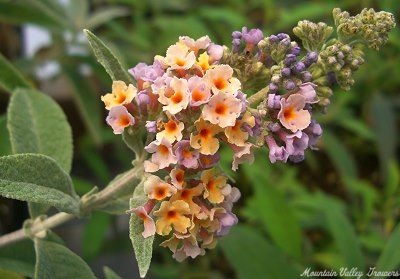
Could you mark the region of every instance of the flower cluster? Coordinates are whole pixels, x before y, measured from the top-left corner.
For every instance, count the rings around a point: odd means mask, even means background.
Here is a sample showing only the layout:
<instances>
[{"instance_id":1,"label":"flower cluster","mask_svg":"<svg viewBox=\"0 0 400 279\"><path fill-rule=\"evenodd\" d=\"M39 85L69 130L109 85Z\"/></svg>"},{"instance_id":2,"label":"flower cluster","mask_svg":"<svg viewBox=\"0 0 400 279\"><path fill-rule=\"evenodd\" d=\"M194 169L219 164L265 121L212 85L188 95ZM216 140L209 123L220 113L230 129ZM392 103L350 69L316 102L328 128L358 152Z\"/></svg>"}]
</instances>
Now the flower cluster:
<instances>
[{"instance_id":1,"label":"flower cluster","mask_svg":"<svg viewBox=\"0 0 400 279\"><path fill-rule=\"evenodd\" d=\"M334 29L324 24L301 21L293 31L303 42L304 50L285 33L265 37L260 29L244 29L232 33L232 49L212 43L207 35L196 40L184 35L166 50L166 56L156 56L152 65L141 63L129 70L136 84L127 84L123 81L113 81L112 92L101 97L109 113L106 120L116 134L137 137L133 140L141 141L140 131L145 131L147 140L143 151L145 155L142 189L143 202L129 211L144 223L142 235L145 239L156 234L167 238L161 245L171 249L174 258L180 261L188 257L194 258L215 246L219 236L225 235L239 220L232 211L233 204L240 198L240 191L229 184L227 176L218 166L220 156L218 152L224 144L233 151L232 169L236 171L241 163L254 161L254 152L257 148L268 147L270 162L299 162L303 160L307 149L315 149L322 130L312 113L328 105L333 85L338 84L346 90L353 84L352 74L364 62L361 46L348 43L348 37L328 40ZM363 38L368 46L376 48L387 40L387 33L395 25L390 14L365 11L359 16L352 17L337 10L333 12L342 36L358 35ZM376 41L376 33L382 34L382 40ZM382 24L375 23L379 19L383 19Z\"/></svg>"},{"instance_id":2,"label":"flower cluster","mask_svg":"<svg viewBox=\"0 0 400 279\"><path fill-rule=\"evenodd\" d=\"M222 142L227 143L234 152L233 169L246 160L252 160L250 152L252 145L248 140L255 125L255 118L247 110L246 95L241 92L241 82L233 76L233 69L228 65L219 63L223 53L222 46L213 44L207 36L195 40L182 36L177 43L169 47L165 57L156 56L152 65L140 63L129 71L137 81L137 86L119 81L113 83L112 93L107 94L101 98L109 111L107 122L113 129L116 134L122 133L127 126L145 126L151 140L144 148L150 158L144 162L145 177L144 191L150 201L132 210L144 221L143 237L147 237L156 234L171 237L161 244L170 248L174 253L174 258L181 260L189 256L193 258L204 253L204 249L215 247L217 236L226 234L231 226L237 223L237 218L232 212L232 206L240 196L239 190L229 185L226 176L216 167L219 161L218 151Z\"/></svg>"}]
</instances>

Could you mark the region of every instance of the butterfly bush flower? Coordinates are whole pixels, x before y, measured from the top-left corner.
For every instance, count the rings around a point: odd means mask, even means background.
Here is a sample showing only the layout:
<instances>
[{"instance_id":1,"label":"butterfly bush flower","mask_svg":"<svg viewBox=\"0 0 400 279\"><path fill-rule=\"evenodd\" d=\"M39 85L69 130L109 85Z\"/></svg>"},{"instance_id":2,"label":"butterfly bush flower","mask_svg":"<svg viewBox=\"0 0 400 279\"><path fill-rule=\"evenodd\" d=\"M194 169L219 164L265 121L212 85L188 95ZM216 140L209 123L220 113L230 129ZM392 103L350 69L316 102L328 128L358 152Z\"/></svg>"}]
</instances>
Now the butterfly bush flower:
<instances>
[{"instance_id":1,"label":"butterfly bush flower","mask_svg":"<svg viewBox=\"0 0 400 279\"><path fill-rule=\"evenodd\" d=\"M125 106L113 106L110 110L108 115L106 119L107 124L111 126L113 130L114 134L122 134L125 128L127 127L135 124L135 120L134 118L128 111Z\"/></svg>"},{"instance_id":2,"label":"butterfly bush flower","mask_svg":"<svg viewBox=\"0 0 400 279\"><path fill-rule=\"evenodd\" d=\"M101 99L104 103L107 110L109 110L113 107L117 106L124 105L131 103L133 99L136 95L137 93L137 89L132 84L126 85L125 82L121 81L114 81L112 85L112 93L109 93L101 97Z\"/></svg>"},{"instance_id":3,"label":"butterfly bush flower","mask_svg":"<svg viewBox=\"0 0 400 279\"><path fill-rule=\"evenodd\" d=\"M328 26L303 21L293 31L302 40L304 49L286 33L264 36L262 30L243 28L232 33L232 49L213 43L207 35L197 39L183 36L166 50L165 56L156 55L152 64L139 63L128 71L136 82L127 85L124 81L113 81L112 92L100 97L109 113L106 120L116 135L128 130L124 135L138 141L147 138L142 156L144 160L143 202L129 211L143 222L143 238L157 234L165 238L161 246L169 248L177 261L204 255L207 249L214 249L219 238L229 233L230 228L239 222L232 209L241 196L239 189L231 186L227 175L219 168L221 147L227 146L233 151L232 168L235 172L242 163L253 163L256 150L266 146L270 163L300 162L305 158L307 149L316 149L323 130L314 117L315 112L326 109L332 91L328 85L337 84L346 89L352 82L351 74L363 63L363 53L351 45L336 39L327 41L332 31ZM356 27L363 23L363 18L346 17L342 12L336 11L337 21L347 33L355 32L359 35L368 37ZM376 31L371 24L368 28L374 34L383 32L382 40L366 40L374 48L384 44L389 30L394 26L393 18L385 14L384 30Z\"/></svg>"}]
</instances>

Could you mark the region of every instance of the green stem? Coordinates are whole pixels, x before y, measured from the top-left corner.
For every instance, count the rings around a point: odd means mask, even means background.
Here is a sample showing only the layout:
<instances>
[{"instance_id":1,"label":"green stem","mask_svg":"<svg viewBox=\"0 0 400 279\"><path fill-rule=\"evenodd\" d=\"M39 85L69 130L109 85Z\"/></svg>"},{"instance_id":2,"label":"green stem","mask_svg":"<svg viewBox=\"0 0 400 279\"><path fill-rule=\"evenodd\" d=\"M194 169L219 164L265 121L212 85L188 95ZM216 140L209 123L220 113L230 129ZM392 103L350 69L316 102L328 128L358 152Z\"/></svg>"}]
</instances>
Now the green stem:
<instances>
[{"instance_id":1,"label":"green stem","mask_svg":"<svg viewBox=\"0 0 400 279\"><path fill-rule=\"evenodd\" d=\"M109 202L116 198L117 194L121 191L134 179L138 179L142 176L143 170L143 158L139 158L133 169L124 175L112 181L106 188L90 197L81 197L81 211L86 214L106 205ZM63 212L60 212L48 218L43 221L33 225L29 229L29 235L25 233L24 229L18 230L0 237L0 247L2 247L27 238L30 236L34 236L43 231L51 229L77 217L77 216Z\"/></svg>"},{"instance_id":2,"label":"green stem","mask_svg":"<svg viewBox=\"0 0 400 279\"><path fill-rule=\"evenodd\" d=\"M266 87L260 90L259 91L248 98L248 101L250 105L255 105L259 103L266 98L267 95L269 90L268 87Z\"/></svg>"}]
</instances>

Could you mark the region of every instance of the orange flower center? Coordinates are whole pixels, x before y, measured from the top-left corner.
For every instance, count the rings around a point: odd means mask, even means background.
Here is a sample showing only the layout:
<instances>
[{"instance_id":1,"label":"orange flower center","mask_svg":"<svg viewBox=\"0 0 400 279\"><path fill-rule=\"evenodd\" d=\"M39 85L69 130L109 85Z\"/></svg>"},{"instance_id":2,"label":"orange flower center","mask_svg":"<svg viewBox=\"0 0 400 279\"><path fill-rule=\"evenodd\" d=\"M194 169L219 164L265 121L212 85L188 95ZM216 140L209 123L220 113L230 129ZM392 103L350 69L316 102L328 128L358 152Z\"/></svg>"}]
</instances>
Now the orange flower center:
<instances>
[{"instance_id":1,"label":"orange flower center","mask_svg":"<svg viewBox=\"0 0 400 279\"><path fill-rule=\"evenodd\" d=\"M184 150L182 153L185 158L189 158L192 157L192 152L188 150Z\"/></svg>"},{"instance_id":2,"label":"orange flower center","mask_svg":"<svg viewBox=\"0 0 400 279\"><path fill-rule=\"evenodd\" d=\"M206 184L206 186L208 190L211 190L215 188L215 182L212 180L210 181Z\"/></svg>"},{"instance_id":3,"label":"orange flower center","mask_svg":"<svg viewBox=\"0 0 400 279\"><path fill-rule=\"evenodd\" d=\"M158 201L159 200L163 199L166 195L166 191L165 187L161 186L160 186L156 189L155 193L155 197Z\"/></svg>"},{"instance_id":4,"label":"orange flower center","mask_svg":"<svg viewBox=\"0 0 400 279\"><path fill-rule=\"evenodd\" d=\"M178 126L177 125L175 121L171 120L169 120L165 125L165 130L170 133L176 131Z\"/></svg>"},{"instance_id":5,"label":"orange flower center","mask_svg":"<svg viewBox=\"0 0 400 279\"><path fill-rule=\"evenodd\" d=\"M169 219L173 219L177 217L177 212L173 210L171 210L167 212L167 218Z\"/></svg>"},{"instance_id":6,"label":"orange flower center","mask_svg":"<svg viewBox=\"0 0 400 279\"><path fill-rule=\"evenodd\" d=\"M220 115L224 115L226 113L227 109L226 105L222 103L220 103L216 105L215 109L215 113Z\"/></svg>"},{"instance_id":7,"label":"orange flower center","mask_svg":"<svg viewBox=\"0 0 400 279\"><path fill-rule=\"evenodd\" d=\"M291 119L295 118L296 115L293 107L287 107L289 108L285 108L283 115L286 120L293 120Z\"/></svg>"},{"instance_id":8,"label":"orange flower center","mask_svg":"<svg viewBox=\"0 0 400 279\"><path fill-rule=\"evenodd\" d=\"M119 124L124 127L128 126L130 124L130 120L128 116L126 115L122 115L119 120Z\"/></svg>"},{"instance_id":9,"label":"orange flower center","mask_svg":"<svg viewBox=\"0 0 400 279\"><path fill-rule=\"evenodd\" d=\"M183 94L180 92L175 92L171 97L171 101L176 104L180 103L183 99Z\"/></svg>"},{"instance_id":10,"label":"orange flower center","mask_svg":"<svg viewBox=\"0 0 400 279\"><path fill-rule=\"evenodd\" d=\"M182 183L184 178L184 173L183 171L179 171L176 175L175 177L177 181L177 182Z\"/></svg>"},{"instance_id":11,"label":"orange flower center","mask_svg":"<svg viewBox=\"0 0 400 279\"><path fill-rule=\"evenodd\" d=\"M164 146L166 145L161 145L158 147L158 151L162 154L165 155L169 154L169 150L168 147Z\"/></svg>"},{"instance_id":12,"label":"orange flower center","mask_svg":"<svg viewBox=\"0 0 400 279\"><path fill-rule=\"evenodd\" d=\"M201 130L199 134L201 138L205 138L209 137L211 133L209 129L205 128Z\"/></svg>"},{"instance_id":13,"label":"orange flower center","mask_svg":"<svg viewBox=\"0 0 400 279\"><path fill-rule=\"evenodd\" d=\"M126 100L126 95L121 93L120 93L116 95L116 103L121 104Z\"/></svg>"},{"instance_id":14,"label":"orange flower center","mask_svg":"<svg viewBox=\"0 0 400 279\"><path fill-rule=\"evenodd\" d=\"M214 80L213 81L215 87L220 90L225 88L227 85L227 81L221 77L218 78Z\"/></svg>"},{"instance_id":15,"label":"orange flower center","mask_svg":"<svg viewBox=\"0 0 400 279\"><path fill-rule=\"evenodd\" d=\"M197 89L195 89L192 93L192 100L196 102L199 101L203 100L204 96L203 92Z\"/></svg>"},{"instance_id":16,"label":"orange flower center","mask_svg":"<svg viewBox=\"0 0 400 279\"><path fill-rule=\"evenodd\" d=\"M189 197L190 191L186 189L181 192L181 197L183 200L187 200Z\"/></svg>"}]
</instances>

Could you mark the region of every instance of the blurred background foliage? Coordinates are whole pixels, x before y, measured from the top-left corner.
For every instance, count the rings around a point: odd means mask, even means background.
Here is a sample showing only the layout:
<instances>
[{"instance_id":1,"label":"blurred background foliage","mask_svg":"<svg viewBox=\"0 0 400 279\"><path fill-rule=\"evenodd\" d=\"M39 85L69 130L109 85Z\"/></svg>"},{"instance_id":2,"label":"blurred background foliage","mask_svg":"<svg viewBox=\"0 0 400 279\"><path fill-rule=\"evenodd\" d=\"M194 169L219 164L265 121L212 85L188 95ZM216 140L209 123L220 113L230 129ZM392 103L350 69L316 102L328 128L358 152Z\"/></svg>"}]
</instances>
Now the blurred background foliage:
<instances>
[{"instance_id":1,"label":"blurred background foliage","mask_svg":"<svg viewBox=\"0 0 400 279\"><path fill-rule=\"evenodd\" d=\"M400 228L399 223L400 189L399 157L400 69L400 30L395 28L390 37L389 42L380 52L366 51L366 62L356 74L356 84L349 93L336 88L329 111L317 117L325 129L317 151L309 151L304 162L297 164L270 164L265 150L258 153L254 165L241 167L237 174L229 171L232 153L225 149L222 167L228 171L242 192L242 197L235 210L240 221L230 234L222 239L216 249L197 259L176 264L167 248L156 248L149 278L296 278L307 267L314 269L335 269L345 267L368 271L369 266L376 266L378 270L392 270L400 267ZM99 97L110 90L111 80L92 55L82 33L83 28L89 29L105 41L122 60L127 69L139 62L151 63L155 54L165 54L166 48L177 40L181 34L196 38L208 34L214 42L230 46L231 32L245 26L262 29L266 35L285 31L293 36L291 30L299 20L325 21L333 26L331 12L334 7L345 9L356 15L364 6L391 12L399 19L400 2L396 0L297 1L293 0L202 0L74 0L66 1L44 0L0 0L0 52L39 88L56 99L65 111L73 129L75 150L72 174L77 192L84 195L94 185L103 186L118 173L129 168L133 155L104 123L105 113ZM89 218L61 228L57 231L90 263L99 277L103 276L98 266L106 264L123 277L136 279L137 274L129 240L127 219L96 212ZM23 203L0 199L1 234L19 228L27 214ZM37 50L32 57L24 56L24 30L28 24L41 27L50 33L51 42ZM0 92L0 155L10 154L5 117L8 95ZM42 74L46 67L55 68L50 74ZM120 259L112 263L104 261L105 257ZM114 273L107 268L108 279Z\"/></svg>"}]
</instances>

